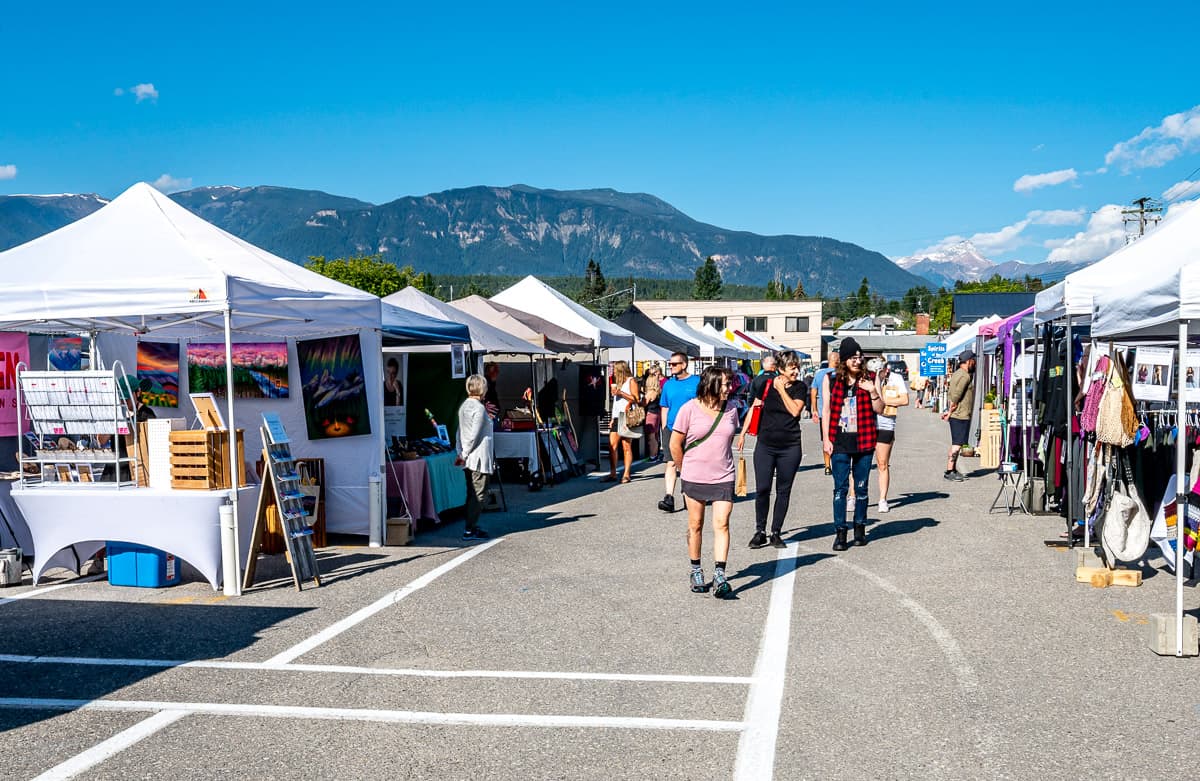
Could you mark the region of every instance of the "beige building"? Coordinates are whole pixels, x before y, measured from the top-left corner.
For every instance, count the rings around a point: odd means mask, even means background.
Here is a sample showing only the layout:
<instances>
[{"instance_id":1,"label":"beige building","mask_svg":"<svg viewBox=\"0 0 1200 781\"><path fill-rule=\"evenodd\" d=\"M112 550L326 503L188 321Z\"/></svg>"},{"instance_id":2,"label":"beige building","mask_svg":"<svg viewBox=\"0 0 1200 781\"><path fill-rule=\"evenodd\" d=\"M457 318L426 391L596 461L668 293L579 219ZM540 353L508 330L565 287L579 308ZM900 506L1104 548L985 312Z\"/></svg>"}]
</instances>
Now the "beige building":
<instances>
[{"instance_id":1,"label":"beige building","mask_svg":"<svg viewBox=\"0 0 1200 781\"><path fill-rule=\"evenodd\" d=\"M805 353L816 358L821 355L821 333L822 303L818 301L731 301L727 300L707 301L682 300L678 301L640 300L634 303L647 316L656 321L668 316L683 319L691 326L699 328L707 322L719 330L729 329L762 334L774 342Z\"/></svg>"}]
</instances>

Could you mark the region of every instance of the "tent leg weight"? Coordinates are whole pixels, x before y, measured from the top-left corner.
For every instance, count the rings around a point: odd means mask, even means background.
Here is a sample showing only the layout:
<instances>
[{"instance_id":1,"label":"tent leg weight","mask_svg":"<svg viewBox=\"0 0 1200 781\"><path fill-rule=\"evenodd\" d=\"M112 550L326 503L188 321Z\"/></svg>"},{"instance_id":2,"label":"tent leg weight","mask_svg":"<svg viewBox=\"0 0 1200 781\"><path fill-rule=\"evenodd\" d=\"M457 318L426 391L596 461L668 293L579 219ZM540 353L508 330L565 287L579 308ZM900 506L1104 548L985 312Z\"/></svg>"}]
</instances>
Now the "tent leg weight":
<instances>
[{"instance_id":1,"label":"tent leg weight","mask_svg":"<svg viewBox=\"0 0 1200 781\"><path fill-rule=\"evenodd\" d=\"M1176 637L1177 617L1174 613L1158 613L1149 615L1148 639L1151 650L1158 655L1175 657L1177 649ZM1197 617L1186 614L1183 618L1183 656L1200 656L1200 648Z\"/></svg>"}]
</instances>

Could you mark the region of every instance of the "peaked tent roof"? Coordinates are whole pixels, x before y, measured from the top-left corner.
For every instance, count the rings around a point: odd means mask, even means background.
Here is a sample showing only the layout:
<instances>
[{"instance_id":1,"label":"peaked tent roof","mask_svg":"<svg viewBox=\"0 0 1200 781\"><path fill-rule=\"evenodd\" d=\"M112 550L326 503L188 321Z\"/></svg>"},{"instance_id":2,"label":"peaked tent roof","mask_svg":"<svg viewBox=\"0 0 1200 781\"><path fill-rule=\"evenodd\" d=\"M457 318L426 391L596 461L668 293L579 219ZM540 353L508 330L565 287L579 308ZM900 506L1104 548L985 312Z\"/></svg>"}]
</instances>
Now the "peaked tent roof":
<instances>
[{"instance_id":1,"label":"peaked tent roof","mask_svg":"<svg viewBox=\"0 0 1200 781\"><path fill-rule=\"evenodd\" d=\"M728 344L720 345L679 318L664 317L660 322L662 328L680 338L690 341L698 346L701 357L740 357L741 351Z\"/></svg>"},{"instance_id":2,"label":"peaked tent roof","mask_svg":"<svg viewBox=\"0 0 1200 781\"><path fill-rule=\"evenodd\" d=\"M739 352L738 359L752 359L761 357L762 350L758 348L747 348L737 344L724 336L724 334L718 331L711 324L705 323L699 330L700 333L708 338L718 345L731 347Z\"/></svg>"},{"instance_id":3,"label":"peaked tent roof","mask_svg":"<svg viewBox=\"0 0 1200 781\"><path fill-rule=\"evenodd\" d=\"M562 328L539 317L498 303L476 295L472 295L452 302L453 306L467 312L547 349L562 353L592 353L595 343L590 339Z\"/></svg>"},{"instance_id":4,"label":"peaked tent roof","mask_svg":"<svg viewBox=\"0 0 1200 781\"><path fill-rule=\"evenodd\" d=\"M767 349L775 351L783 351L785 347L769 338L764 334L757 332L735 330L735 333L757 343L762 345Z\"/></svg>"},{"instance_id":5,"label":"peaked tent roof","mask_svg":"<svg viewBox=\"0 0 1200 781\"><path fill-rule=\"evenodd\" d=\"M1184 265L1200 256L1200 202L1173 206L1174 211L1147 235L1091 265L1067 275L1062 281L1036 295L1036 322L1045 322L1070 314L1085 321L1091 317L1094 299L1104 292L1143 287L1147 280L1172 276ZM1132 300L1135 310L1137 302Z\"/></svg>"},{"instance_id":6,"label":"peaked tent roof","mask_svg":"<svg viewBox=\"0 0 1200 781\"><path fill-rule=\"evenodd\" d=\"M428 295L410 286L384 298L384 302L427 315L465 324L470 331L472 350L485 353L503 353L541 355L549 355L547 351L519 337L508 333L476 317Z\"/></svg>"},{"instance_id":7,"label":"peaked tent roof","mask_svg":"<svg viewBox=\"0 0 1200 781\"><path fill-rule=\"evenodd\" d=\"M498 303L543 317L575 333L591 338L599 348L630 347L635 343L633 333L593 313L532 276L527 276L519 282L495 295L490 299Z\"/></svg>"},{"instance_id":8,"label":"peaked tent roof","mask_svg":"<svg viewBox=\"0 0 1200 781\"><path fill-rule=\"evenodd\" d=\"M672 352L682 352L690 357L700 357L699 347L692 342L684 339L664 329L635 306L631 305L618 317L614 318L614 322L631 331L640 338Z\"/></svg>"},{"instance_id":9,"label":"peaked tent roof","mask_svg":"<svg viewBox=\"0 0 1200 781\"><path fill-rule=\"evenodd\" d=\"M997 315L990 315L960 328L944 340L946 347L946 358L951 359L956 358L959 353L968 348L973 348L980 329L986 324L998 322L1002 319Z\"/></svg>"},{"instance_id":10,"label":"peaked tent roof","mask_svg":"<svg viewBox=\"0 0 1200 781\"><path fill-rule=\"evenodd\" d=\"M674 350L647 341L635 334L635 348L610 348L609 360L625 360L630 362L632 366L635 361L643 361L650 360L668 362Z\"/></svg>"},{"instance_id":11,"label":"peaked tent roof","mask_svg":"<svg viewBox=\"0 0 1200 781\"><path fill-rule=\"evenodd\" d=\"M9 330L93 330L178 336L224 332L223 311L232 309L232 329L245 333L298 336L323 334L381 323L379 298L322 276L245 242L196 216L145 183L138 183L97 211L62 228L0 254L0 269L7 270L7 283L0 288L0 327Z\"/></svg>"},{"instance_id":12,"label":"peaked tent roof","mask_svg":"<svg viewBox=\"0 0 1200 781\"><path fill-rule=\"evenodd\" d=\"M1183 266L1167 275L1144 276L1135 284L1116 291L1111 289L1096 296L1091 332L1094 337L1119 339L1158 340L1173 342L1178 338L1180 321L1187 321L1188 336L1194 337L1200 327L1200 261Z\"/></svg>"},{"instance_id":13,"label":"peaked tent roof","mask_svg":"<svg viewBox=\"0 0 1200 781\"><path fill-rule=\"evenodd\" d=\"M383 343L387 346L470 343L470 333L467 326L460 323L432 317L398 307L381 301Z\"/></svg>"}]
</instances>

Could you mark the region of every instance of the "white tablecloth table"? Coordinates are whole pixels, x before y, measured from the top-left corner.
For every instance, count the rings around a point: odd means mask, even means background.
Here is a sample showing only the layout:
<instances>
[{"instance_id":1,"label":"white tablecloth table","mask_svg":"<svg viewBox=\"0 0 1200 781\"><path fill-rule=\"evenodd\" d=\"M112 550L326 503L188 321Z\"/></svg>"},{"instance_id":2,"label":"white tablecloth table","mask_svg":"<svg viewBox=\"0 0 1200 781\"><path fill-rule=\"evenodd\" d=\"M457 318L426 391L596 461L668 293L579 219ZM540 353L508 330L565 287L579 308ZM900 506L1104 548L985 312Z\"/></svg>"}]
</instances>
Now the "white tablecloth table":
<instances>
[{"instance_id":1,"label":"white tablecloth table","mask_svg":"<svg viewBox=\"0 0 1200 781\"><path fill-rule=\"evenodd\" d=\"M534 431L498 431L493 431L494 458L500 459L511 458L521 458L529 460L532 467L536 470L538 461L538 449Z\"/></svg>"},{"instance_id":2,"label":"white tablecloth table","mask_svg":"<svg viewBox=\"0 0 1200 781\"><path fill-rule=\"evenodd\" d=\"M171 553L199 571L216 590L220 587L222 571L219 507L229 495L229 491L176 490L146 487L115 489L105 488L36 486L12 489L12 497L24 516L32 539L35 554L33 576L35 585L59 552L73 545L90 548L92 553L104 546L105 541L118 541L148 546ZM239 530L243 558L252 530L257 486L239 488Z\"/></svg>"},{"instance_id":3,"label":"white tablecloth table","mask_svg":"<svg viewBox=\"0 0 1200 781\"><path fill-rule=\"evenodd\" d=\"M31 534L23 514L12 499L11 494L15 481L9 480L0 480L0 511L9 524L0 523L0 548L15 547L21 548L23 555L32 559L36 551ZM80 575L80 569L103 545L84 544L68 547L55 553L47 560L44 570L63 567ZM11 533L7 525L12 525Z\"/></svg>"}]
</instances>

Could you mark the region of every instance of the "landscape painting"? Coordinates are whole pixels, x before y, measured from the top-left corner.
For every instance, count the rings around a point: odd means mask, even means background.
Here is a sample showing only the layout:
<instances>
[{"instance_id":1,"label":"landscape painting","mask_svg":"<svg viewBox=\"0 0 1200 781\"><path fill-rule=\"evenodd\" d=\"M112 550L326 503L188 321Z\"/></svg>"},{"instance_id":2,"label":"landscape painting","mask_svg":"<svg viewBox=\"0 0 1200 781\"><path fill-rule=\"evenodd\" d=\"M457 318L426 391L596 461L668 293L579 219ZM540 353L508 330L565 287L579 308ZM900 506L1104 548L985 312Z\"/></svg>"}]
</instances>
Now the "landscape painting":
<instances>
[{"instance_id":1,"label":"landscape painting","mask_svg":"<svg viewBox=\"0 0 1200 781\"><path fill-rule=\"evenodd\" d=\"M310 440L361 435L369 435L371 431L360 341L357 334L296 343L308 435Z\"/></svg>"},{"instance_id":2,"label":"landscape painting","mask_svg":"<svg viewBox=\"0 0 1200 781\"><path fill-rule=\"evenodd\" d=\"M82 337L51 337L49 340L47 361L49 369L63 371L75 371L82 368Z\"/></svg>"},{"instance_id":3,"label":"landscape painting","mask_svg":"<svg viewBox=\"0 0 1200 781\"><path fill-rule=\"evenodd\" d=\"M140 383L145 380L150 380L150 389L140 393L143 404L155 407L177 408L179 404L179 365L180 349L178 343L143 342L139 341L137 345L137 376Z\"/></svg>"},{"instance_id":4,"label":"landscape painting","mask_svg":"<svg viewBox=\"0 0 1200 781\"><path fill-rule=\"evenodd\" d=\"M271 343L236 343L232 345L234 392L236 398L259 398L282 399L289 397L287 344L283 342ZM217 396L226 396L225 345L220 343L192 343L187 348L189 393L211 393Z\"/></svg>"}]
</instances>

